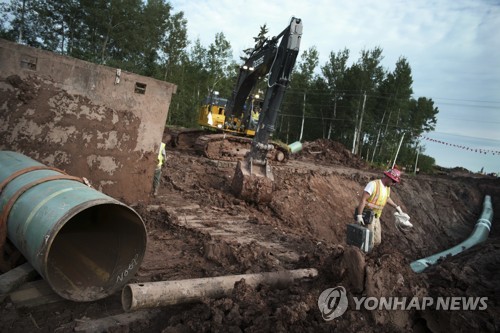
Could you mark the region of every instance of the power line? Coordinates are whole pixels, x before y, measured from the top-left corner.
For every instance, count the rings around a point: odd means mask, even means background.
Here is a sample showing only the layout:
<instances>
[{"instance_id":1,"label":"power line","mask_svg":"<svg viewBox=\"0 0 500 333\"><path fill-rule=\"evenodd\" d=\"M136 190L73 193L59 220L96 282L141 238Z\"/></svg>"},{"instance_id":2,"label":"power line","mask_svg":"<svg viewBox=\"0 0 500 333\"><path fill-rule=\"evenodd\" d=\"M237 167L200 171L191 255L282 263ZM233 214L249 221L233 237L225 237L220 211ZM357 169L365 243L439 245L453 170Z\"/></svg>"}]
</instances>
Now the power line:
<instances>
[{"instance_id":1,"label":"power line","mask_svg":"<svg viewBox=\"0 0 500 333\"><path fill-rule=\"evenodd\" d=\"M332 121L339 122L345 122L347 121L352 122L355 120L348 118L333 118L329 117L311 116L307 116L292 114L288 114L280 113L280 116L284 117L295 118L300 118L304 117L305 119L314 120ZM435 131L432 131L432 133L449 135L461 137L465 139L491 140L495 141L494 139L490 139L479 137L474 137L451 133ZM393 124L387 125L391 128L396 128L402 131L413 132L417 131L421 129L398 126ZM368 122L364 122L365 125L382 125L378 122L366 121Z\"/></svg>"},{"instance_id":2,"label":"power line","mask_svg":"<svg viewBox=\"0 0 500 333\"><path fill-rule=\"evenodd\" d=\"M453 117L439 116L440 119L449 119L462 121L471 122L487 123L494 124L500 123L500 121L481 120L475 119L467 119L457 118Z\"/></svg>"},{"instance_id":3,"label":"power line","mask_svg":"<svg viewBox=\"0 0 500 333\"><path fill-rule=\"evenodd\" d=\"M500 109L500 106L496 106L480 105L462 104L461 104L441 102L438 104L443 105L447 105L465 107L469 107L487 109Z\"/></svg>"},{"instance_id":4,"label":"power line","mask_svg":"<svg viewBox=\"0 0 500 333\"><path fill-rule=\"evenodd\" d=\"M475 100L463 99L441 98L427 98L430 100L439 105L446 105L464 107L469 107L485 109L491 109L495 110L500 109L500 102L496 101ZM322 89L306 89L308 90L291 88L288 90L288 94L302 94L306 93L310 95L319 96L331 96L336 94L345 97L349 96L352 97L356 97L363 96L363 92L359 90L342 90L326 91ZM395 94L384 95L382 94L379 95L367 94L367 98L382 99L391 99L395 101L405 102L409 100L402 98L397 98ZM497 105L466 104L462 103L455 103L441 102L436 100L445 100L469 103L478 103L499 104ZM412 96L413 99L418 100L419 97Z\"/></svg>"},{"instance_id":5,"label":"power line","mask_svg":"<svg viewBox=\"0 0 500 333\"><path fill-rule=\"evenodd\" d=\"M448 98L440 97L436 97L433 99L438 99L454 101L470 102L479 103L485 103L500 104L500 101L492 101L478 100L460 99Z\"/></svg>"},{"instance_id":6,"label":"power line","mask_svg":"<svg viewBox=\"0 0 500 333\"><path fill-rule=\"evenodd\" d=\"M475 137L461 134L445 132L433 131L433 133L440 134L442 134L450 136L459 137L465 139L475 139L491 141L496 141L499 146L500 144L500 140L488 138L480 137Z\"/></svg>"}]
</instances>

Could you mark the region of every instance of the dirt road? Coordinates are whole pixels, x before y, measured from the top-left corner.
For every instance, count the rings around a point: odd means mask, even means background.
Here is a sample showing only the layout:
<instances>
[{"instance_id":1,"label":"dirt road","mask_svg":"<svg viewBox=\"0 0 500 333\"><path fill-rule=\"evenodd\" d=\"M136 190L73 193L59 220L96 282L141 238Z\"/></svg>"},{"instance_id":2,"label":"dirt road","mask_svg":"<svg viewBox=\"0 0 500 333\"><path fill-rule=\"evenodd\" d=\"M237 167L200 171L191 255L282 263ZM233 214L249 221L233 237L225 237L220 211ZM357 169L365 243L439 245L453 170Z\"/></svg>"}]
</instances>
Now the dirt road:
<instances>
[{"instance_id":1,"label":"dirt road","mask_svg":"<svg viewBox=\"0 0 500 333\"><path fill-rule=\"evenodd\" d=\"M367 181L381 176L381 172L366 167L363 161L355 158L339 144L319 141L303 145L305 150L283 165L275 165L276 190L272 201L265 205L249 204L231 195L230 186L235 164L209 160L192 152L170 148L158 196L149 205L129 203L143 218L147 226L149 239L145 258L137 275L131 282L145 282L206 277L312 267L319 270L318 278L299 281L283 288L250 287L241 281L230 296L220 299L206 299L198 303L154 309L144 319L106 329L111 332L407 332L470 332L475 331L494 332L500 330L500 240L500 214L495 215L490 239L475 248L450 258L420 274L414 273L408 265L413 261L451 247L469 236L481 212L484 195L491 195L494 208L500 203L500 179L457 175L439 176L405 175L402 183L392 190L392 198L412 217L413 231L403 233L394 226L391 208L386 208L382 217L382 244L368 255L345 243L346 224L351 222L353 210ZM0 304L0 332L66 332L81 331L95 319L123 314L119 294L100 301L85 303L61 301L46 305L22 309L16 307L8 298ZM487 297L487 309L474 311L354 309L354 297ZM342 316L329 321L324 320L318 308L318 297L325 289L343 286L348 294L349 306Z\"/></svg>"}]
</instances>

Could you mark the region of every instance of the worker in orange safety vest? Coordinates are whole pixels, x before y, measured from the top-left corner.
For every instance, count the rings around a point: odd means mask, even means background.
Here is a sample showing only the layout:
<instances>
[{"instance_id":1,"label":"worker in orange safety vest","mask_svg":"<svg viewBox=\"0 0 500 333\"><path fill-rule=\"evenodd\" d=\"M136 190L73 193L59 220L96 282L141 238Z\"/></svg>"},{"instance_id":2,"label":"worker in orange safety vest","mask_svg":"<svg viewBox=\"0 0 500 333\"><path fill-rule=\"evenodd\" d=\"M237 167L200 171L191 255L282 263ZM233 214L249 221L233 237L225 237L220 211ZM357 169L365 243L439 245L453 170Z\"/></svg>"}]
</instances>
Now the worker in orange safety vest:
<instances>
[{"instance_id":1,"label":"worker in orange safety vest","mask_svg":"<svg viewBox=\"0 0 500 333\"><path fill-rule=\"evenodd\" d=\"M154 175L153 184L153 195L156 196L158 191L159 186L161 182L161 172L165 162L166 158L166 152L165 147L166 147L165 143L161 142L159 151L158 156L158 160Z\"/></svg>"},{"instance_id":2,"label":"worker in orange safety vest","mask_svg":"<svg viewBox=\"0 0 500 333\"><path fill-rule=\"evenodd\" d=\"M369 182L365 187L356 210L355 216L356 222L368 228L373 234L371 247L375 246L381 243L381 228L380 219L384 206L388 204L396 209L396 215L400 215L409 216L403 212L401 207L394 202L390 196L392 186L400 182L401 178L401 172L395 167L384 172L384 177L381 179L377 179ZM402 227L412 227L411 223L407 219L402 221Z\"/></svg>"}]
</instances>

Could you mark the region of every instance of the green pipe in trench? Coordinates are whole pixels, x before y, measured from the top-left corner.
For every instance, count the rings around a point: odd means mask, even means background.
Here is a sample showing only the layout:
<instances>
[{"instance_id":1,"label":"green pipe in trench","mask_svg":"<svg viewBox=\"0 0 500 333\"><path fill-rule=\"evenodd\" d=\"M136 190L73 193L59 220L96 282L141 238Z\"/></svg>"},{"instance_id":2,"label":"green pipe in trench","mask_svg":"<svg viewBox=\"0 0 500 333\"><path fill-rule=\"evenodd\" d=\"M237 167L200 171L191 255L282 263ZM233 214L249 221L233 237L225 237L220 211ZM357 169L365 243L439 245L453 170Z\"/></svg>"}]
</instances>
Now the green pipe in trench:
<instances>
[{"instance_id":1,"label":"green pipe in trench","mask_svg":"<svg viewBox=\"0 0 500 333\"><path fill-rule=\"evenodd\" d=\"M459 244L451 248L428 257L417 260L411 263L410 265L413 271L417 273L423 272L426 268L435 264L441 259L448 256L453 256L462 252L486 240L489 234L493 217L493 212L490 195L485 195L482 214L478 220L471 235L465 240Z\"/></svg>"}]
</instances>

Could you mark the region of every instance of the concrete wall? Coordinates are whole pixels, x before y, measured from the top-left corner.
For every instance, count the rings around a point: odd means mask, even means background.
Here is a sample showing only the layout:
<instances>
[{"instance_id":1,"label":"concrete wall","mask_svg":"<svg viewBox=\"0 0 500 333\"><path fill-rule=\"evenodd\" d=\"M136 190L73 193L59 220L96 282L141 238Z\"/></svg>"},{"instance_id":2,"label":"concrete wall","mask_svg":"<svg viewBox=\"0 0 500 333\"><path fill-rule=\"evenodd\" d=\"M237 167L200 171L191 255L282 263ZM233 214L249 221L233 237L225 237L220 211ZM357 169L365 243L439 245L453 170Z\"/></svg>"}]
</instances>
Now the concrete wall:
<instances>
[{"instance_id":1,"label":"concrete wall","mask_svg":"<svg viewBox=\"0 0 500 333\"><path fill-rule=\"evenodd\" d=\"M0 149L17 151L43 163L63 170L70 175L88 178L96 189L127 203L131 203L148 200L152 186L152 180L157 158L157 153L164 129L172 96L177 89L174 84L63 56L0 39Z\"/></svg>"}]
</instances>

